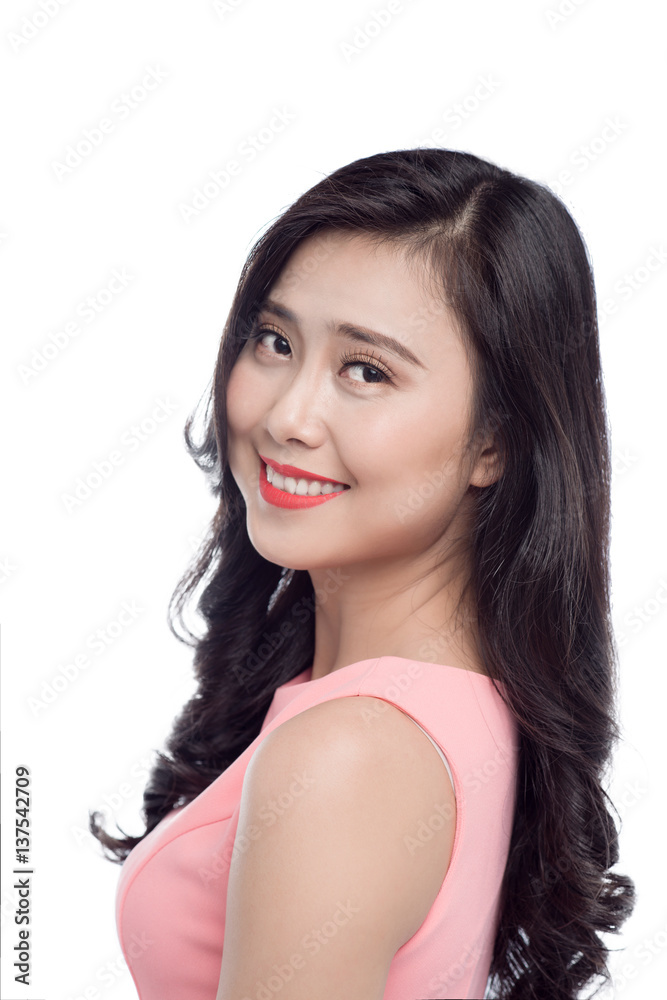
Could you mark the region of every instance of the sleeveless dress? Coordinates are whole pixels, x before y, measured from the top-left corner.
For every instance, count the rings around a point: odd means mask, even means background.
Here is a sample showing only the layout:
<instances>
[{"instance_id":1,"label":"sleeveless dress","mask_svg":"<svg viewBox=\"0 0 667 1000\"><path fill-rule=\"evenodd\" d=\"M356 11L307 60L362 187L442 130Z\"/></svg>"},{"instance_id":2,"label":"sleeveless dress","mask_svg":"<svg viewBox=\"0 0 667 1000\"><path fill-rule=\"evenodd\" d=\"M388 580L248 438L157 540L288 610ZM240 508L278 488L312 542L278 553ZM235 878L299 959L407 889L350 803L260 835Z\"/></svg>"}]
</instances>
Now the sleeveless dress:
<instances>
[{"instance_id":1,"label":"sleeveless dress","mask_svg":"<svg viewBox=\"0 0 667 1000\"><path fill-rule=\"evenodd\" d=\"M437 747L453 780L457 811L455 835L449 867L435 901L417 932L393 955L382 1000L467 1000L484 997L499 913L499 895L511 837L516 791L518 736L513 717L488 676L459 668L392 656L357 661L312 681L310 667L277 688L258 736L219 777L191 802L170 812L131 852L121 869L116 900L116 920L121 947L141 1000L216 1000L224 941L227 884L231 854L245 845L235 842L244 774L252 755L271 730L310 707L332 699L351 696L373 696L390 703L412 718ZM247 1000L279 996L283 981L277 975L257 983ZM415 830L415 842L430 839L444 823L435 803L433 815Z\"/></svg>"}]
</instances>

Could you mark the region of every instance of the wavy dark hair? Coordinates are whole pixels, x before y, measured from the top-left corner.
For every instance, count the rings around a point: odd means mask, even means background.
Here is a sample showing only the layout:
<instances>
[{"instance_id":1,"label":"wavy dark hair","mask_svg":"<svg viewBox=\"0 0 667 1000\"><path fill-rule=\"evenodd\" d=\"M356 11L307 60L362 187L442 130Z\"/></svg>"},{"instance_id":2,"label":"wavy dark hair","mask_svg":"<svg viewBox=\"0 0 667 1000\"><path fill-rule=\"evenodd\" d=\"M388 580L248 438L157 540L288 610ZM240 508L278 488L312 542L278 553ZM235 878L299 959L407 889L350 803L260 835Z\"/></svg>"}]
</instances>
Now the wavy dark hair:
<instances>
[{"instance_id":1,"label":"wavy dark hair","mask_svg":"<svg viewBox=\"0 0 667 1000\"><path fill-rule=\"evenodd\" d=\"M143 797L144 835L113 837L102 828L99 814L91 812L90 827L110 858L119 862L172 808L192 801L246 749L258 734L276 688L309 667L314 655L314 591L308 572L271 564L254 549L247 534L245 504L227 465L225 392L230 372L265 299L300 242L317 234L350 234L393 245L425 264L456 319L475 366L471 435L492 427L503 458L503 474L489 487L469 487L473 513L470 543L471 571L466 590L474 600L482 664L517 720L520 742L517 801L487 994L504 1000L573 1000L584 987L609 981L608 952L600 932L617 932L634 907L634 883L611 869L618 862L618 834L605 785L620 727L616 713L618 658L610 614L610 444L600 360L593 273L582 236L564 204L547 188L465 152L419 148L382 153L355 161L321 180L278 217L255 243L244 265L223 334L198 443L193 430L201 399L185 425L185 445L220 501L206 540L170 598L168 621L174 636L192 646L198 689L175 721L164 752L159 753ZM206 624L200 637L185 625L183 613L202 584L196 607ZM298 612L301 625L286 645L284 627Z\"/></svg>"}]
</instances>

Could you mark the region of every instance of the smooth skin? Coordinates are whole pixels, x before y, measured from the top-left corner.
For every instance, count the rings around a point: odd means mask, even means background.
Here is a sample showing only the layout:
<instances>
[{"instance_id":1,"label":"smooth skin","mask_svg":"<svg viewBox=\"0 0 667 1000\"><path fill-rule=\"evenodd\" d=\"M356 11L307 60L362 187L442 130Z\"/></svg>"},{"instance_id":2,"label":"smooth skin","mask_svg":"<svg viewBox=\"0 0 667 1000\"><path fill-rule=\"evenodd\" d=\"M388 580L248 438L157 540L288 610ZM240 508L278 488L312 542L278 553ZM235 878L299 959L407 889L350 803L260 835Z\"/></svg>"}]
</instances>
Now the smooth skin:
<instances>
[{"instance_id":1,"label":"smooth skin","mask_svg":"<svg viewBox=\"0 0 667 1000\"><path fill-rule=\"evenodd\" d=\"M467 355L454 321L422 265L391 246L375 247L360 235L318 234L300 245L269 294L272 305L258 316L258 336L247 341L231 373L227 394L229 466L247 507L247 531L254 547L270 562L309 572L316 594L313 680L359 660L391 655L484 672L477 655L472 614L455 624L452 615L467 567L469 527L468 485L488 486L502 471L493 438L480 440L471 455L464 452L473 388ZM315 783L245 850L236 852L230 870L224 950L217 1000L250 1000L279 965L285 971L280 1000L381 1000L392 957L424 921L446 874L455 830L454 796L444 764L425 734L397 708L379 698L338 698L312 707L273 730L254 753L243 784L237 842L266 803L288 789L295 771L311 774ZM350 485L344 494L308 510L286 510L265 502L259 492L260 455ZM404 840L432 815L436 804L449 804L448 821L423 850L410 854ZM313 955L302 940L332 919L349 897L360 907ZM394 339L394 346L368 344L369 330ZM305 963L288 976L291 955L300 954ZM342 323L361 331L366 341L343 330ZM362 709L374 709L373 724Z\"/></svg>"},{"instance_id":2,"label":"smooth skin","mask_svg":"<svg viewBox=\"0 0 667 1000\"><path fill-rule=\"evenodd\" d=\"M261 984L283 980L280 997L293 1000L382 1000L391 961L396 951L417 931L429 912L446 874L454 837L456 810L452 786L438 753L419 728L402 711L378 698L356 696L333 699L312 707L281 724L266 737L253 756L244 780L236 842L247 845L242 853L234 853L230 867L224 949L217 1000L254 1000ZM262 819L282 793L288 805L271 826ZM432 840L418 841L420 825L436 818ZM301 778L294 796L288 792L296 777Z\"/></svg>"}]
</instances>

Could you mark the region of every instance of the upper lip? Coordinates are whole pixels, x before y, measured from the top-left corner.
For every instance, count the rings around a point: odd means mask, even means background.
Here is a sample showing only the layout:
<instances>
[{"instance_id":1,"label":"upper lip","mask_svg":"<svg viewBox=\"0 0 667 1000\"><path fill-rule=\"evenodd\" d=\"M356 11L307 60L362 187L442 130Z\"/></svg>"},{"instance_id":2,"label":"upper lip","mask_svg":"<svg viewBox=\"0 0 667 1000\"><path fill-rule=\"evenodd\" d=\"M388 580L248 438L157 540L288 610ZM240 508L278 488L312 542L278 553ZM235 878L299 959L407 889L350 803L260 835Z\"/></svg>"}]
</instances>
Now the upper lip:
<instances>
[{"instance_id":1,"label":"upper lip","mask_svg":"<svg viewBox=\"0 0 667 1000\"><path fill-rule=\"evenodd\" d=\"M300 469L290 465L283 465L260 454L260 458L269 466L280 474L287 476L337 484L348 486L349 484L343 483L327 476L323 476Z\"/></svg>"}]
</instances>

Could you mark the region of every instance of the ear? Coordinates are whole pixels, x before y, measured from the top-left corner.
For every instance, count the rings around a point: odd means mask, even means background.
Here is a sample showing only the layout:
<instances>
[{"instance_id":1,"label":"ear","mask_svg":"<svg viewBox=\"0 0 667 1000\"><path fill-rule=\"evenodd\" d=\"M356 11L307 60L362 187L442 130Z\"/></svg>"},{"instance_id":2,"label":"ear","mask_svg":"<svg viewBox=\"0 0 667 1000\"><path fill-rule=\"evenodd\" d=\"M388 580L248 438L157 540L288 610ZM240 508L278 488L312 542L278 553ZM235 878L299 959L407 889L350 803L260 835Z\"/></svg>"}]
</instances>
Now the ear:
<instances>
[{"instance_id":1,"label":"ear","mask_svg":"<svg viewBox=\"0 0 667 1000\"><path fill-rule=\"evenodd\" d=\"M487 487L497 481L503 473L504 465L499 446L498 436L492 432L488 432L482 440L482 444L478 446L477 457L473 466L469 484L478 487Z\"/></svg>"}]
</instances>

